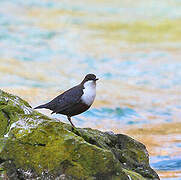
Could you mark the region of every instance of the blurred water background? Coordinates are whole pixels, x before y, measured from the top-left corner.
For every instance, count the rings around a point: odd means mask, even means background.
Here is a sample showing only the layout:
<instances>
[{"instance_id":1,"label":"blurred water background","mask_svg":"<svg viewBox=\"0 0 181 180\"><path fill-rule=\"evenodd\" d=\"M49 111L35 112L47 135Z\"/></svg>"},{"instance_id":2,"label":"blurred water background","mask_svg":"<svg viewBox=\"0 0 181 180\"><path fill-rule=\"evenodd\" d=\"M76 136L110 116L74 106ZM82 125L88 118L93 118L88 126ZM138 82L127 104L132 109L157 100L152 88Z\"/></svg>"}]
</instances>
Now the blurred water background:
<instances>
[{"instance_id":1,"label":"blurred water background","mask_svg":"<svg viewBox=\"0 0 181 180\"><path fill-rule=\"evenodd\" d=\"M75 126L96 128L117 133L125 133L144 143L149 151L152 167L156 169L162 180L176 180L181 179L181 98L180 94L181 86L181 0L152 0L148 1L138 0L115 0L111 1L105 0L60 0L0 0L0 88L11 93L17 94L28 101L33 107L50 100L57 95L80 82L86 73L95 73L100 79L97 85L97 95L95 103L90 110L73 118ZM59 115L54 116L67 123L66 117ZM42 110L42 112L50 116L50 111Z\"/></svg>"}]
</instances>

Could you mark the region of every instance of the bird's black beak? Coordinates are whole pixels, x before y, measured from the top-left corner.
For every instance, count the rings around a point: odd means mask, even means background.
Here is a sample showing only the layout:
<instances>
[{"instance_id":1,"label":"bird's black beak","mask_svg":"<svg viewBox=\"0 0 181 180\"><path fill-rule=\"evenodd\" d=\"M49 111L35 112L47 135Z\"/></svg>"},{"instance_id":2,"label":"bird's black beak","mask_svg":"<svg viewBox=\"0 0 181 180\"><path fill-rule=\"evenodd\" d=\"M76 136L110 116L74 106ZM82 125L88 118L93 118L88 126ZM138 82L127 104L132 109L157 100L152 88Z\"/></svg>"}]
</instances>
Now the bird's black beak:
<instances>
[{"instance_id":1,"label":"bird's black beak","mask_svg":"<svg viewBox=\"0 0 181 180\"><path fill-rule=\"evenodd\" d=\"M95 81L99 80L99 78L96 78Z\"/></svg>"}]
</instances>

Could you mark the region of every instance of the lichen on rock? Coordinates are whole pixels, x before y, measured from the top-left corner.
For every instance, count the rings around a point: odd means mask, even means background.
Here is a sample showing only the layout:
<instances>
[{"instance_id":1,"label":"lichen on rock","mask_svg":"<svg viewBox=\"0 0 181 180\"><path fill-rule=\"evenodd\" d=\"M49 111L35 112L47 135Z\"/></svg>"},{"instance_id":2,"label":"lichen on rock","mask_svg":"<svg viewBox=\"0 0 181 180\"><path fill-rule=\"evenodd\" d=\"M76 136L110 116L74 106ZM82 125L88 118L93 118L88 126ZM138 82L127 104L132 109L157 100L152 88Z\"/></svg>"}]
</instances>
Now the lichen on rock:
<instances>
[{"instance_id":1,"label":"lichen on rock","mask_svg":"<svg viewBox=\"0 0 181 180\"><path fill-rule=\"evenodd\" d=\"M148 154L144 145L125 135L99 131L88 128L77 128L73 129L70 125L52 119L32 109L28 103L17 96L11 95L0 90L0 162L0 170L10 179L68 179L82 180L87 179L91 180L96 179L116 180L120 179L124 180L151 179L159 179L159 178L155 171L150 167Z\"/></svg>"}]
</instances>

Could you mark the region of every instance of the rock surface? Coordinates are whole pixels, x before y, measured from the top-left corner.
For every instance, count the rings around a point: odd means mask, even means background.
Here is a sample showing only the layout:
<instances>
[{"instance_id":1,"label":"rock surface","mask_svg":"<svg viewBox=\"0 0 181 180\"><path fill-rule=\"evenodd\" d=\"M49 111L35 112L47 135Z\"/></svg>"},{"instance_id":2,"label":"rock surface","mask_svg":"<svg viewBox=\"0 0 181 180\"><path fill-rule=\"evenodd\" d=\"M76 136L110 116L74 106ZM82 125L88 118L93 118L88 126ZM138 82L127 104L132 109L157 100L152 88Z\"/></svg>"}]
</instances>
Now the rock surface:
<instances>
[{"instance_id":1,"label":"rock surface","mask_svg":"<svg viewBox=\"0 0 181 180\"><path fill-rule=\"evenodd\" d=\"M133 139L123 134L116 134L109 132L103 132L87 128L78 128L74 129L69 125L50 118L32 109L28 103L17 96L11 95L0 90L0 173L0 177L14 180L19 179L23 180L28 179L72 180L91 180L95 179L102 180L127 180L160 179L156 173L150 166L148 153L144 145Z\"/></svg>"}]
</instances>

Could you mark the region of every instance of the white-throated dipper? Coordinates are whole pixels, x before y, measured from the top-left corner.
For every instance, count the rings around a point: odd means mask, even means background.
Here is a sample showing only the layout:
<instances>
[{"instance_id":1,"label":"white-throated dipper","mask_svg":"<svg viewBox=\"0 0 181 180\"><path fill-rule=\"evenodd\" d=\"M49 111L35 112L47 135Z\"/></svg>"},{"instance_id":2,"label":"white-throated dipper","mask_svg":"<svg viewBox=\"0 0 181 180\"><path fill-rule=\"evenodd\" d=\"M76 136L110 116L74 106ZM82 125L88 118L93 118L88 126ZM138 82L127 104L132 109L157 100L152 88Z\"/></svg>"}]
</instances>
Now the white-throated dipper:
<instances>
[{"instance_id":1,"label":"white-throated dipper","mask_svg":"<svg viewBox=\"0 0 181 180\"><path fill-rule=\"evenodd\" d=\"M93 102L95 98L96 94L96 81L99 79L93 74L87 74L83 80L80 84L68 90L56 97L51 101L45 104L36 107L33 109L38 109L42 108L49 109L53 111L51 114L53 114L53 113L66 115L72 126L75 127L71 121L71 117L76 115L80 114L89 109Z\"/></svg>"}]
</instances>

